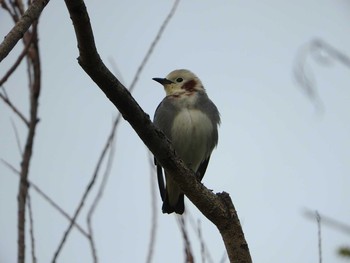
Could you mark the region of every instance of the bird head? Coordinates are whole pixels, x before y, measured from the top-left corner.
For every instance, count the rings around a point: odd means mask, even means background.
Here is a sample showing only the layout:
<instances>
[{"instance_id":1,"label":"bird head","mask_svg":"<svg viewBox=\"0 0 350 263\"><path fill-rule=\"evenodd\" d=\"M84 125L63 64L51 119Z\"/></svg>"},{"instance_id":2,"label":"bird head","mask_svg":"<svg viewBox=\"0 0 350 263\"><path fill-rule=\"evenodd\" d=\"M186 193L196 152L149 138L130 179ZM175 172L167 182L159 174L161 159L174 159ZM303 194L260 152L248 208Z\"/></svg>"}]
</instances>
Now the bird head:
<instances>
[{"instance_id":1,"label":"bird head","mask_svg":"<svg viewBox=\"0 0 350 263\"><path fill-rule=\"evenodd\" d=\"M170 73L165 77L167 78L154 78L152 79L156 81L163 85L164 88L167 96L172 95L180 94L182 93L189 92L204 91L204 88L199 78L194 74L190 71L185 69L178 69L180 70L175 70Z\"/></svg>"}]
</instances>

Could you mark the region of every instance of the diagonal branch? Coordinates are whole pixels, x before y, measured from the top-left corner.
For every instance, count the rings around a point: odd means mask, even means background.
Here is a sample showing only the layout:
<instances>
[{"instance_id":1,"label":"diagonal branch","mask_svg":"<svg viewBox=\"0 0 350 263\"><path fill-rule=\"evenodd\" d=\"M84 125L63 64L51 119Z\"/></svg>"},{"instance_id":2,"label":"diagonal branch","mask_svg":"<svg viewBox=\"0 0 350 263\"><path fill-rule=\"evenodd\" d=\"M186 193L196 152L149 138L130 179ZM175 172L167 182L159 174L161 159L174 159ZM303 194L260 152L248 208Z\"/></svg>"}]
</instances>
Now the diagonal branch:
<instances>
[{"instance_id":1,"label":"diagonal branch","mask_svg":"<svg viewBox=\"0 0 350 263\"><path fill-rule=\"evenodd\" d=\"M115 131L115 127L113 125L113 129L102 151L96 166L93 174L80 201L78 206L70 223L64 234L56 251L54 254L52 261L54 263L57 259L72 229L72 228L76 221L81 211L90 192L95 183L101 167L103 162L103 161L107 155L107 153L111 146ZM94 242L89 233L89 238L90 244L93 248L94 249ZM114 125L118 124L117 118ZM95 259L96 254L93 254L94 258ZM91 231L91 229L88 230ZM92 252L95 253L94 251Z\"/></svg>"},{"instance_id":2,"label":"diagonal branch","mask_svg":"<svg viewBox=\"0 0 350 263\"><path fill-rule=\"evenodd\" d=\"M293 71L294 77L297 82L302 89L305 94L321 113L324 111L324 106L322 101L318 93L316 79L312 70L312 68L310 68L309 57L313 57L318 62L327 65L333 60L341 63L344 67L350 68L350 57L343 52L337 49L328 43L321 39L314 39L302 47L298 51L295 59Z\"/></svg>"},{"instance_id":3,"label":"diagonal branch","mask_svg":"<svg viewBox=\"0 0 350 263\"><path fill-rule=\"evenodd\" d=\"M29 126L29 122L26 118L17 108L10 100L7 95L4 88L3 87L4 93L5 94L0 93L0 97L3 101L4 103L8 105L19 118L25 123L28 128Z\"/></svg>"},{"instance_id":4,"label":"diagonal branch","mask_svg":"<svg viewBox=\"0 0 350 263\"><path fill-rule=\"evenodd\" d=\"M34 183L29 180L27 180L28 182L28 186L32 188L34 190L46 201L54 208L64 217L69 221L72 221L72 219L66 211L62 208L54 201ZM1 162L12 171L19 176L20 176L20 171L19 171L9 163L2 159L0 159ZM89 238L88 234L80 225L75 222L74 225L80 232L81 234L87 238Z\"/></svg>"},{"instance_id":5,"label":"diagonal branch","mask_svg":"<svg viewBox=\"0 0 350 263\"><path fill-rule=\"evenodd\" d=\"M127 90L114 76L103 63L97 51L89 18L84 2L81 0L65 0L68 9L72 20L76 35L79 49L79 55L78 62L85 71L100 88L108 98L117 108L157 159L183 191L186 195L206 217L216 225L220 232L224 241L231 262L251 262L249 251L237 214L230 198L227 193L214 194L202 184L198 182L193 172L185 166L183 162L177 157L169 141L162 132L155 128L149 117L141 108Z\"/></svg>"},{"instance_id":6,"label":"diagonal branch","mask_svg":"<svg viewBox=\"0 0 350 263\"><path fill-rule=\"evenodd\" d=\"M31 4L17 23L5 37L3 41L0 45L0 62L5 58L23 36L26 31L27 31L34 21L38 19L42 11L50 0L35 0Z\"/></svg>"},{"instance_id":7,"label":"diagonal branch","mask_svg":"<svg viewBox=\"0 0 350 263\"><path fill-rule=\"evenodd\" d=\"M107 139L106 146L104 146L109 148L109 153L107 163L100 186L100 187L96 196L92 203L92 204L88 212L87 219L88 230L89 236L89 241L92 253L93 258L93 262L97 263L98 262L96 246L95 244L93 231L92 224L92 220L94 213L96 210L98 204L101 199L111 171L113 162L113 159L115 151L115 144L117 127L121 119L119 114L118 116L113 122L112 129L110 134Z\"/></svg>"},{"instance_id":8,"label":"diagonal branch","mask_svg":"<svg viewBox=\"0 0 350 263\"><path fill-rule=\"evenodd\" d=\"M169 13L162 24L155 38L151 44L148 51L143 59L143 60L138 68L134 78L130 86L129 91L131 92L133 89L138 80L139 76L150 57L156 45L159 41L170 20L173 16L179 4L180 0L175 0L175 1Z\"/></svg>"},{"instance_id":9,"label":"diagonal branch","mask_svg":"<svg viewBox=\"0 0 350 263\"><path fill-rule=\"evenodd\" d=\"M18 18L16 10L13 7L11 3L11 6L10 4L11 8L9 7L5 1L6 0L2 0L0 3L1 3L1 7L8 12L15 24L18 20Z\"/></svg>"},{"instance_id":10,"label":"diagonal branch","mask_svg":"<svg viewBox=\"0 0 350 263\"><path fill-rule=\"evenodd\" d=\"M2 78L0 81L0 86L2 86L8 79L10 77L20 64L24 57L26 56L29 49L31 45L32 41L32 34L31 37L30 41L28 41L21 53L18 57L15 62L8 71Z\"/></svg>"}]
</instances>

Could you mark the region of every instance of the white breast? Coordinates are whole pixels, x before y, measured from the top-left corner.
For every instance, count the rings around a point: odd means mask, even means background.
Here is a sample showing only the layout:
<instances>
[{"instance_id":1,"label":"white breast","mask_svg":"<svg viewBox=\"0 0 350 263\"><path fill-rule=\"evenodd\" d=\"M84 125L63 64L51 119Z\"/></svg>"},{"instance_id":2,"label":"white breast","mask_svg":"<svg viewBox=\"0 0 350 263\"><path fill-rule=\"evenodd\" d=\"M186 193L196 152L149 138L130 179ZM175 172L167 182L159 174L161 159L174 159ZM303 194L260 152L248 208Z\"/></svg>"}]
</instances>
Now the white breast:
<instances>
[{"instance_id":1,"label":"white breast","mask_svg":"<svg viewBox=\"0 0 350 263\"><path fill-rule=\"evenodd\" d=\"M195 109L191 109L185 108L175 117L171 132L172 142L173 146L180 158L182 158L186 163L192 170L196 171L201 163L203 161L209 156L212 150L210 147L210 141L212 137L213 128L212 123L208 117L201 111Z\"/></svg>"}]
</instances>

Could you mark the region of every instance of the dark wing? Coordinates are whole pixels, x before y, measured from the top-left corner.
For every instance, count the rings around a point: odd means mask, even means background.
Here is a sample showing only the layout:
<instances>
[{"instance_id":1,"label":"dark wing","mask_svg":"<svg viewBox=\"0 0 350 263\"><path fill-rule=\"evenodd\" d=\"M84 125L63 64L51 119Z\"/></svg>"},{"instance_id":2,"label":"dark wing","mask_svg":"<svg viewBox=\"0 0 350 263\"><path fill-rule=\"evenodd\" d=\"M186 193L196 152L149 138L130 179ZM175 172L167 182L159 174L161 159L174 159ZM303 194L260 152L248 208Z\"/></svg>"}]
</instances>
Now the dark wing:
<instances>
[{"instance_id":1,"label":"dark wing","mask_svg":"<svg viewBox=\"0 0 350 263\"><path fill-rule=\"evenodd\" d=\"M158 106L155 112L154 121L155 126L156 126L170 139L173 120L176 114L176 110L172 103L170 99L166 97ZM159 189L162 200L163 201L164 201L166 192L165 187L163 174L163 170L161 166L157 161L155 158L155 164L157 167L157 176Z\"/></svg>"},{"instance_id":2,"label":"dark wing","mask_svg":"<svg viewBox=\"0 0 350 263\"><path fill-rule=\"evenodd\" d=\"M197 171L197 175L196 173L197 178L201 181L202 180L207 168L210 158L210 155L208 158L201 163Z\"/></svg>"},{"instance_id":3,"label":"dark wing","mask_svg":"<svg viewBox=\"0 0 350 263\"><path fill-rule=\"evenodd\" d=\"M162 201L164 201L165 193L165 188L163 174L163 170L160 164L159 165L154 157L154 161L157 168L157 175L158 183L160 194Z\"/></svg>"}]
</instances>

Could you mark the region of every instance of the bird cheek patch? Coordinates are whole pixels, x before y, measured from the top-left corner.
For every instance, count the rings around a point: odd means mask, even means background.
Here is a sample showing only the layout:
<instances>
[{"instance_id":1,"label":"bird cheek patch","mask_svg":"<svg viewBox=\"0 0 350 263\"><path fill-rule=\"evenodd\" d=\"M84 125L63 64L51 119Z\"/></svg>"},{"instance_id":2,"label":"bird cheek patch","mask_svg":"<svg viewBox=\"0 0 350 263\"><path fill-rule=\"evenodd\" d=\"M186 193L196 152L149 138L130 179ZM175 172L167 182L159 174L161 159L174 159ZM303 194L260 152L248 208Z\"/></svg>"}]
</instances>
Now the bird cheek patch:
<instances>
[{"instance_id":1,"label":"bird cheek patch","mask_svg":"<svg viewBox=\"0 0 350 263\"><path fill-rule=\"evenodd\" d=\"M189 92L194 92L195 90L195 88L194 88L196 85L197 84L195 80L191 80L187 82L180 88L184 89Z\"/></svg>"}]
</instances>

